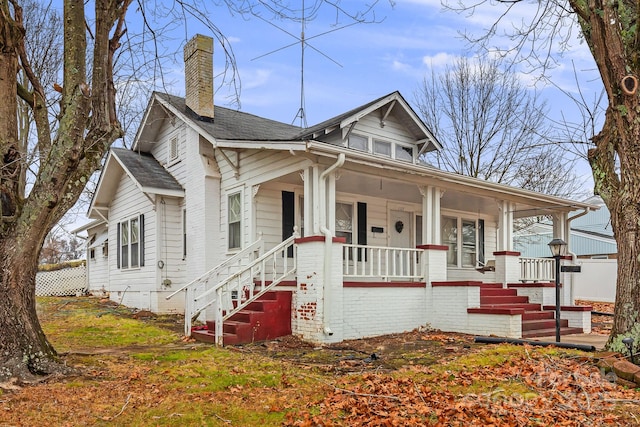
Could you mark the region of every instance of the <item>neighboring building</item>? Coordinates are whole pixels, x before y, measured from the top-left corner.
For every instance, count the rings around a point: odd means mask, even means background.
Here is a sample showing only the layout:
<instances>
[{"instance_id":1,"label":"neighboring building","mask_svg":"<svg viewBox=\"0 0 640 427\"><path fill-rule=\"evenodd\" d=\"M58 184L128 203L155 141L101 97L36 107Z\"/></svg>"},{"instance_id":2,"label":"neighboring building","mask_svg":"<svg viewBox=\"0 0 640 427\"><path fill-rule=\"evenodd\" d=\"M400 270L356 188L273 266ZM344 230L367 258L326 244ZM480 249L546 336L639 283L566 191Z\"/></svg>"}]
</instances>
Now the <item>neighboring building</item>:
<instances>
[{"instance_id":1,"label":"neighboring building","mask_svg":"<svg viewBox=\"0 0 640 427\"><path fill-rule=\"evenodd\" d=\"M217 318L218 336L222 335L222 321L268 285L271 294L286 294L288 298L253 305L247 318L271 305L290 311L275 324L266 318L253 325L251 339L260 339L260 328L274 330L284 321L292 333L314 342L329 342L408 330L427 325L445 330L519 337L525 335L527 306L497 306L479 282L506 284L549 277L525 277L513 245L513 220L523 211L553 216L555 234L566 239L567 219L572 211L589 211L594 206L441 171L420 161L423 155L442 147L398 91L391 93L317 125L305 129L213 105L212 40L198 35L185 46L186 98L153 92L131 150L111 148L88 213L96 221L88 228L94 250L110 241L111 245L90 270L90 289L105 288L111 298L129 306L160 312L186 312L187 334L192 317ZM240 325L225 323L225 342L234 342L229 331ZM108 269L101 272L98 262L108 261ZM548 304L548 296L543 296L537 307Z\"/></svg>"},{"instance_id":2,"label":"neighboring building","mask_svg":"<svg viewBox=\"0 0 640 427\"><path fill-rule=\"evenodd\" d=\"M599 209L569 218L570 230L568 238L571 253L575 256L575 263L581 267L578 283L573 290L572 299L592 301L615 302L617 271L617 246L611 225L610 212L600 197L594 196L584 202L598 206ZM553 227L551 221L544 219L540 220L515 233L515 250L520 251L523 257L546 257L550 256L548 244L553 238Z\"/></svg>"},{"instance_id":3,"label":"neighboring building","mask_svg":"<svg viewBox=\"0 0 640 427\"><path fill-rule=\"evenodd\" d=\"M575 215L575 218L569 218L571 251L577 258L594 259L617 259L617 246L612 229L609 211L600 197L594 196L584 202L600 207L596 210L590 211L583 215ZM553 223L545 218L538 218L537 221L520 230L515 233L515 250L519 251L524 257L543 257L550 256L548 244L553 238Z\"/></svg>"}]
</instances>

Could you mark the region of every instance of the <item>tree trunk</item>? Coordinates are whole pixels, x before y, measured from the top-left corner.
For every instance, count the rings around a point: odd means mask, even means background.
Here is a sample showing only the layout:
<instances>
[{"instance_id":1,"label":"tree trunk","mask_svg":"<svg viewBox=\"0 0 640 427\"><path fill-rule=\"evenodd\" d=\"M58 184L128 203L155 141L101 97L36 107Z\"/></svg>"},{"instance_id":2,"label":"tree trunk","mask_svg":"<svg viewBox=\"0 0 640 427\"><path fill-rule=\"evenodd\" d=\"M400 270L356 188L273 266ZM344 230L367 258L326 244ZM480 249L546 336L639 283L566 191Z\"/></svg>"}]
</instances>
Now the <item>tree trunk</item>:
<instances>
[{"instance_id":1,"label":"tree trunk","mask_svg":"<svg viewBox=\"0 0 640 427\"><path fill-rule=\"evenodd\" d=\"M633 336L640 343L640 93L623 87L622 83L626 76L640 76L640 63L638 59L639 41L636 24L636 3L603 1L587 2L569 0L571 6L578 16L578 21L595 60L607 94L608 104L603 130L592 139L596 147L589 150L588 157L592 169L596 194L601 196L610 212L612 226L618 247L618 261L615 311L613 328L607 345L610 349L627 352L620 340L627 336Z\"/></svg>"},{"instance_id":2,"label":"tree trunk","mask_svg":"<svg viewBox=\"0 0 640 427\"><path fill-rule=\"evenodd\" d=\"M23 37L22 10L16 1L0 0L0 94L6 95L0 105L0 268L0 383L12 377L24 380L36 375L70 371L62 364L58 363L55 351L43 333L36 313L35 280L39 254L46 235L79 197L89 176L99 168L101 160L113 141L123 134L115 114L115 91L113 81L113 55L125 30L124 17L131 0L96 0L93 51L94 65L91 78L86 75L86 22L83 3L75 0L64 0L64 62L62 95L54 139L45 107L45 94L26 57ZM27 102L35 117L39 151L37 177L26 198L21 183L28 156L22 149L17 136L17 95ZM17 81L18 61L35 89L32 93Z\"/></svg>"},{"instance_id":3,"label":"tree trunk","mask_svg":"<svg viewBox=\"0 0 640 427\"><path fill-rule=\"evenodd\" d=\"M56 352L46 338L37 317L35 295L35 276L37 268L37 254L25 254L14 250L16 239L4 238L0 246L0 259L2 259L2 274L0 288L0 347L1 360L0 371L0 383L11 377L19 378L23 380L36 375L43 375L55 372L69 371L63 365L56 363Z\"/></svg>"}]
</instances>

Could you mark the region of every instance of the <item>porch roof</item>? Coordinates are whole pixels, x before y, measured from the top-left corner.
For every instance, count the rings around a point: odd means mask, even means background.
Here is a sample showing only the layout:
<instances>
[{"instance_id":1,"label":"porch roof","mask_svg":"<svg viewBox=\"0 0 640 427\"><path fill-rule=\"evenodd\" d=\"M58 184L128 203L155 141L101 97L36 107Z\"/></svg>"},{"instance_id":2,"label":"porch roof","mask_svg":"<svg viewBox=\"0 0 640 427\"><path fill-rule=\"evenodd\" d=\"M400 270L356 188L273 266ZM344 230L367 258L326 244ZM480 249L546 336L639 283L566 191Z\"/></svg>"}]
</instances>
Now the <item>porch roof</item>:
<instances>
[{"instance_id":1,"label":"porch roof","mask_svg":"<svg viewBox=\"0 0 640 427\"><path fill-rule=\"evenodd\" d=\"M373 158L366 153L318 142L311 141L307 143L307 151L312 154L320 155L331 158L337 158L338 154L345 153L347 164L366 166L368 168L373 167L378 170L375 176L400 177L413 182L418 186L432 185L447 190L457 191L468 194L472 197L481 197L511 201L516 203L516 211L513 217L524 217L548 214L555 212L569 212L577 210L596 210L601 207L596 204L576 201L564 198L544 194L529 190L491 182L471 177L444 171L425 164L414 164L386 158L381 156Z\"/></svg>"}]
</instances>

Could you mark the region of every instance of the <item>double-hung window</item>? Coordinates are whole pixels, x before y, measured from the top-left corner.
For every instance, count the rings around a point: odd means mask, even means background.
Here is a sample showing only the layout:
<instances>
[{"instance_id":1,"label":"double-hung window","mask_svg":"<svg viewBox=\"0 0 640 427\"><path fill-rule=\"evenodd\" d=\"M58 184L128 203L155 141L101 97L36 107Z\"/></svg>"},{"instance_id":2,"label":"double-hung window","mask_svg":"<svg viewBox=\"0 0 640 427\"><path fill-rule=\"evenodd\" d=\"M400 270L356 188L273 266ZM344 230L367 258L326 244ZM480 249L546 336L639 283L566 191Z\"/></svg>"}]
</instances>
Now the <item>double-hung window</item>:
<instances>
[{"instance_id":1,"label":"double-hung window","mask_svg":"<svg viewBox=\"0 0 640 427\"><path fill-rule=\"evenodd\" d=\"M228 195L228 250L237 249L241 248L241 216L242 208L241 210L242 201L241 192L236 192Z\"/></svg>"},{"instance_id":2,"label":"double-hung window","mask_svg":"<svg viewBox=\"0 0 640 427\"><path fill-rule=\"evenodd\" d=\"M483 233L483 221L469 220L456 217L442 217L441 226L442 243L448 246L447 257L447 265L450 267L475 268L479 260L482 261L477 255L483 253L483 236L479 234L479 225L481 230L480 233Z\"/></svg>"},{"instance_id":3,"label":"double-hung window","mask_svg":"<svg viewBox=\"0 0 640 427\"><path fill-rule=\"evenodd\" d=\"M144 266L144 216L140 215L118 223L117 237L118 241L117 267L122 269L135 268Z\"/></svg>"},{"instance_id":4,"label":"double-hung window","mask_svg":"<svg viewBox=\"0 0 640 427\"><path fill-rule=\"evenodd\" d=\"M347 245L353 243L353 205L345 203L336 203L335 228L335 233L336 237L345 237Z\"/></svg>"}]
</instances>

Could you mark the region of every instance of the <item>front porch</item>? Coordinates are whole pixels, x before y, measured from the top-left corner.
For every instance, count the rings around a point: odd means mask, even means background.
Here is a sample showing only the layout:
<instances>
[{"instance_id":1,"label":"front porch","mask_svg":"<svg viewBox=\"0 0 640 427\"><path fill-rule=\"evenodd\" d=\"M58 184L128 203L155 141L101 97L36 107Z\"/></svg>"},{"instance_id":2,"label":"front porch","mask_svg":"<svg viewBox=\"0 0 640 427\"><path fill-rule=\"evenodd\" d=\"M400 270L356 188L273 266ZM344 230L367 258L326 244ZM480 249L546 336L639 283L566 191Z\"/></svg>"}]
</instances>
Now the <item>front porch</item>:
<instances>
[{"instance_id":1,"label":"front porch","mask_svg":"<svg viewBox=\"0 0 640 427\"><path fill-rule=\"evenodd\" d=\"M262 247L259 241L185 288L187 297L185 319L185 334L192 334L191 319L201 314L200 318L207 321L208 329L194 333L211 342L234 344L247 342L247 338L240 338L235 331L245 329L249 340L271 339L289 332L311 342L328 343L400 332L426 327L444 331L517 338L553 335L555 324L555 293L553 259L521 258L517 252L494 252L495 268L492 272L474 271L479 278L490 273L493 280L450 280L446 266L448 247L440 245L426 245L415 249L375 247L345 243L344 238L327 238L323 236L299 237L295 235L266 253L261 253ZM590 307L575 307L571 298L571 273L561 273L561 334L590 333ZM288 310L277 303L278 311L269 317L268 308L275 305L262 300L283 300L273 295L287 292ZM561 263L570 264L571 259L563 259ZM272 318L279 318L276 326Z\"/></svg>"}]
</instances>

